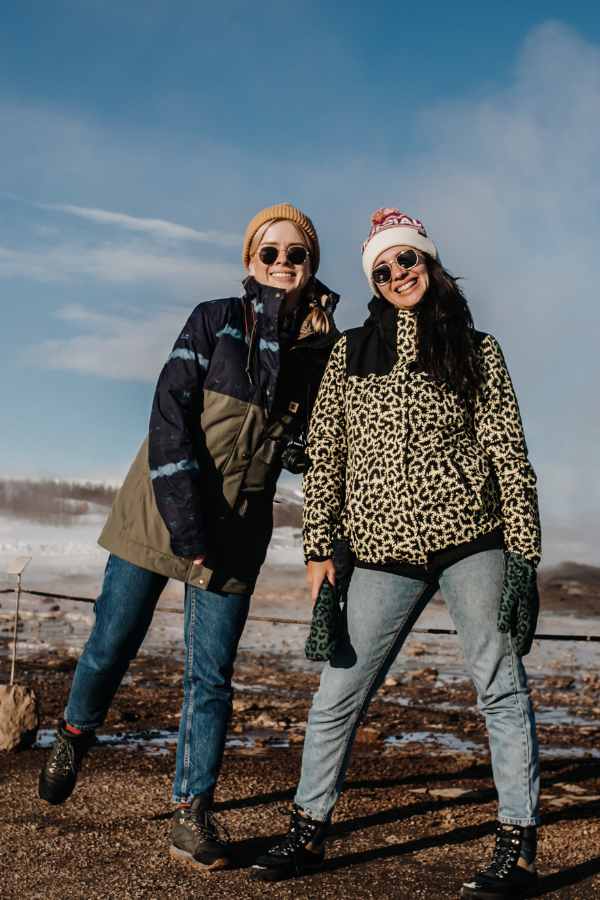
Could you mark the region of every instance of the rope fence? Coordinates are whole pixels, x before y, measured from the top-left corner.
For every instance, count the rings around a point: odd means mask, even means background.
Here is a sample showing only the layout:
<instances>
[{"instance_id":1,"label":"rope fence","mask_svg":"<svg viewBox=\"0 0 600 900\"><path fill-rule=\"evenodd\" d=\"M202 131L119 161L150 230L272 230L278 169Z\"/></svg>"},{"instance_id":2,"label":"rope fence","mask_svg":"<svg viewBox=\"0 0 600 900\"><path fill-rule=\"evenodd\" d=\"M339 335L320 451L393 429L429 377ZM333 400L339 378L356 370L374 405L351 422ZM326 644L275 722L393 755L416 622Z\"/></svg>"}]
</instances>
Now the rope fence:
<instances>
[{"instance_id":1,"label":"rope fence","mask_svg":"<svg viewBox=\"0 0 600 900\"><path fill-rule=\"evenodd\" d=\"M542 634L536 634L534 640L539 641L595 642L600 642L600 636L588 635ZM89 603L94 603L95 599L58 594L21 588L21 593L59 600L66 600ZM266 622L277 624L292 624L310 626L310 620L301 620L282 618L253 616L249 615L247 620ZM442 635L458 635L456 630L433 628L412 628L410 633ZM179 614L183 614L184 610L180 609L156 606L155 611ZM15 593L13 588L0 589L0 594Z\"/></svg>"}]
</instances>

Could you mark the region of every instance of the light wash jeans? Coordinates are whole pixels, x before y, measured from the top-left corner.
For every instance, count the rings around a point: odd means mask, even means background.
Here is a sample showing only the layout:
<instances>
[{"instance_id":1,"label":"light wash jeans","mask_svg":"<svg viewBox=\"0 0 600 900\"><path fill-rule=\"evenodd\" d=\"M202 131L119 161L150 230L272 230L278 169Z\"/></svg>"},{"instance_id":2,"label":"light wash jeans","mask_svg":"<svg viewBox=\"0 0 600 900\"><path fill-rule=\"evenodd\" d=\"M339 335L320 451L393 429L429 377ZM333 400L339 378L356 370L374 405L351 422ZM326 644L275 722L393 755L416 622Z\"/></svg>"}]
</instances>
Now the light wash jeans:
<instances>
[{"instance_id":1,"label":"light wash jeans","mask_svg":"<svg viewBox=\"0 0 600 900\"><path fill-rule=\"evenodd\" d=\"M250 596L233 594L222 595L196 589L186 585L184 631L186 647L183 708L178 739L173 802L186 802L198 793L213 795L222 761L229 721L231 716L233 691L231 682L237 649L249 610ZM102 725L131 660L135 658L150 626L156 605L168 579L111 555L107 562L102 590L94 606L95 622L76 669L65 714L66 721L77 729L96 729Z\"/></svg>"},{"instance_id":2,"label":"light wash jeans","mask_svg":"<svg viewBox=\"0 0 600 900\"><path fill-rule=\"evenodd\" d=\"M440 587L452 617L478 696L477 707L484 716L488 733L494 779L499 798L499 819L502 823L526 826L538 824L539 762L535 721L523 661L512 652L510 637L497 631L496 625L504 573L504 552L500 549L489 549L463 559L426 580L410 578L379 571L357 568L353 574L344 611L341 634L336 652L324 668L308 719L301 774L295 802L315 820L328 821L342 789L357 728L421 612Z\"/></svg>"}]
</instances>

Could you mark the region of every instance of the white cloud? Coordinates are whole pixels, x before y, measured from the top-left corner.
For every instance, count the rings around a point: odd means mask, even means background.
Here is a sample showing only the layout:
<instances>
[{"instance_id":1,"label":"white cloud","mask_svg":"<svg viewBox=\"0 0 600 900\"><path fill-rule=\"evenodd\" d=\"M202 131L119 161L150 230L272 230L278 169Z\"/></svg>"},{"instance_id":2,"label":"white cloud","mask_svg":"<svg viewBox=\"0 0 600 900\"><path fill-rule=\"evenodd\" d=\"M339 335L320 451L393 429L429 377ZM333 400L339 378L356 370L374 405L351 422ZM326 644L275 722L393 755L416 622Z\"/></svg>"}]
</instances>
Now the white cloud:
<instances>
[{"instance_id":1,"label":"white cloud","mask_svg":"<svg viewBox=\"0 0 600 900\"><path fill-rule=\"evenodd\" d=\"M71 306L60 311L57 315L64 320L77 325L81 332L72 338L47 340L29 348L21 355L21 363L25 365L35 365L51 369L71 370L113 379L131 379L155 382L175 340L190 313L190 309L176 308L155 311L149 315L137 315L129 317L96 312L79 306Z\"/></svg>"},{"instance_id":2,"label":"white cloud","mask_svg":"<svg viewBox=\"0 0 600 900\"><path fill-rule=\"evenodd\" d=\"M505 352L517 387L532 446L551 457L598 445L600 433L596 399L600 386L595 360L600 334L598 291L600 277L598 201L600 197L600 50L560 23L548 23L534 30L525 41L510 87L424 110L419 118L420 153L409 158L398 149L395 159L381 154L314 159L304 168L296 165L297 182L289 198L308 210L320 227L324 263L333 288L343 291L338 315L345 327L362 320L366 290L358 249L367 229L367 213L382 203L394 203L424 221L450 270L465 276L464 286L479 327L497 335ZM84 274L102 282L131 284L155 281L178 288L202 284L209 291L230 293L239 283L242 266L216 264L151 244L153 221L70 205L90 216L108 217L118 227L148 223L147 241L113 242L89 248L74 243L27 252L0 249L0 273L63 280ZM262 171L258 161L239 156L233 169L230 155L214 150L199 155L214 168L214 184L228 197L226 185L238 170ZM81 158L88 159L92 138L72 125L64 131L76 141L88 140ZM279 182L286 173L284 163L276 162L268 169L270 181ZM247 198L236 196L236 206L245 207ZM105 147L107 137L92 136ZM218 164L227 156L227 171ZM202 210L210 221L212 207ZM177 165L189 175L184 160ZM163 228L183 228L168 222Z\"/></svg>"},{"instance_id":3,"label":"white cloud","mask_svg":"<svg viewBox=\"0 0 600 900\"><path fill-rule=\"evenodd\" d=\"M161 251L142 241L110 243L89 247L74 242L28 250L16 250L0 246L0 277L12 277L18 275L40 281L57 282L74 281L83 277L92 277L96 282L128 285L159 282L175 288L215 290L234 286L238 291L242 268L231 263L207 262L185 253Z\"/></svg>"},{"instance_id":4,"label":"white cloud","mask_svg":"<svg viewBox=\"0 0 600 900\"><path fill-rule=\"evenodd\" d=\"M146 134L108 132L103 123L71 122L26 109L9 112L0 142L19 162L20 182L3 186L24 194L34 184L38 199L57 192L81 203L60 209L76 217L120 230L122 239L88 247L75 241L51 248L0 250L0 272L59 282L87 277L100 284L145 285L155 281L184 307L183 292L202 284L206 297L234 292L243 273L241 265L199 261L189 251L193 241L200 254L207 242L173 221L197 221L190 211L202 210L202 223L216 223L225 235L261 207L279 201L273 186L285 184L285 199L306 210L317 226L322 243L324 276L342 295L338 319L346 328L363 321L368 292L360 264L360 244L368 231L368 216L378 206L393 204L424 221L448 268L460 275L478 326L499 338L516 385L534 463L540 471L540 492L545 518L554 529L569 528L600 508L599 491L589 491L589 478L600 443L600 374L597 364L600 330L600 49L563 24L549 22L533 30L526 40L508 88L475 88L474 95L423 110L418 121L419 154L405 149L414 145L409 120L391 121L384 137L361 156L343 146L329 156L324 151L291 164L284 150L244 145L229 147L149 140ZM102 321L90 315L69 322L81 335L36 346L27 356L30 362L117 377L154 379L187 312L153 313L144 320L109 315ZM137 209L149 192L165 220L141 219L92 207ZM401 96L402 80L386 87L388 97ZM565 466L555 478L547 475L552 465ZM154 330L168 334L162 346ZM179 241L179 249L156 241Z\"/></svg>"},{"instance_id":5,"label":"white cloud","mask_svg":"<svg viewBox=\"0 0 600 900\"><path fill-rule=\"evenodd\" d=\"M240 235L232 234L225 234L218 231L211 231L203 232L160 219L134 217L126 214L113 212L100 209L80 207L66 204L36 204L42 208L68 213L104 225L111 225L128 230L146 233L155 239L173 241L194 241L211 244L222 247L241 247L243 239Z\"/></svg>"},{"instance_id":6,"label":"white cloud","mask_svg":"<svg viewBox=\"0 0 600 900\"><path fill-rule=\"evenodd\" d=\"M517 391L532 461L538 472L545 566L567 559L600 564L600 474L597 468L600 439L600 372L598 364L600 338L600 49L560 23L549 22L535 29L524 43L511 86L481 98L444 103L422 113L419 128L425 151L391 175L392 194L406 212L423 220L450 271L466 277L463 285L479 329L493 333L501 342Z\"/></svg>"},{"instance_id":7,"label":"white cloud","mask_svg":"<svg viewBox=\"0 0 600 900\"><path fill-rule=\"evenodd\" d=\"M590 463L596 455L600 436L598 348L600 344L600 217L600 50L560 23L549 22L534 30L525 41L511 86L481 99L444 103L421 114L420 131L427 150L400 168L391 191L408 213L423 219L449 270L466 277L463 285L480 329L491 332L500 340L516 385L533 456L545 463Z\"/></svg>"}]
</instances>

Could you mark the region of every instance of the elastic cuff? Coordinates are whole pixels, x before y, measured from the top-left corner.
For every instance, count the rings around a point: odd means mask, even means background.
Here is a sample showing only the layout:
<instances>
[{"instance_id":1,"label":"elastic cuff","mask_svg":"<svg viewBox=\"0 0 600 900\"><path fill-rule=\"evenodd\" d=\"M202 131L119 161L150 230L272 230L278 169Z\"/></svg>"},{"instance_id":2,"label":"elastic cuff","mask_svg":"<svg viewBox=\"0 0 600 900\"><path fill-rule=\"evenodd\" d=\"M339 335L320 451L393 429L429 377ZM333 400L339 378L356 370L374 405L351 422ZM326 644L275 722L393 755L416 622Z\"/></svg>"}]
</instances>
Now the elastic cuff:
<instances>
[{"instance_id":1,"label":"elastic cuff","mask_svg":"<svg viewBox=\"0 0 600 900\"><path fill-rule=\"evenodd\" d=\"M202 542L186 545L178 544L171 541L171 549L174 555L183 558L195 557L205 555L205 547Z\"/></svg>"},{"instance_id":2,"label":"elastic cuff","mask_svg":"<svg viewBox=\"0 0 600 900\"><path fill-rule=\"evenodd\" d=\"M322 562L334 558L334 553L335 551L333 543L330 548L322 548L311 550L304 550L304 560L306 565L310 561L315 561Z\"/></svg>"}]
</instances>

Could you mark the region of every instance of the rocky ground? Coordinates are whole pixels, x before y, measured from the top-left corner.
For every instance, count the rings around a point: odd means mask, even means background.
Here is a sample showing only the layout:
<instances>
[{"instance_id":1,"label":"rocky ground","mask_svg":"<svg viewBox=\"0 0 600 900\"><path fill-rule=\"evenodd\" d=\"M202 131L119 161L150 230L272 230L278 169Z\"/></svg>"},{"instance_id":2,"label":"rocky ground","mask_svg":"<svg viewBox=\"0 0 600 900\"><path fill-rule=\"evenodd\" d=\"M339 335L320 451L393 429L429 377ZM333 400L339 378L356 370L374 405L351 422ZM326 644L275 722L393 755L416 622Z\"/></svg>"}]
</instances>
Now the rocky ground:
<instances>
[{"instance_id":1,"label":"rocky ground","mask_svg":"<svg viewBox=\"0 0 600 900\"><path fill-rule=\"evenodd\" d=\"M42 721L37 746L26 751L0 753L0 900L186 900L197 893L209 900L290 896L313 898L457 898L461 884L491 858L496 808L486 737L456 638L411 635L363 724L328 841L326 866L321 873L273 886L248 881L245 869L287 826L286 816L298 778L306 717L320 669L302 658L307 626L248 622L235 675L236 697L222 777L216 794L218 815L232 836L232 868L200 874L169 857L170 798L181 701L182 651L181 585L169 584L160 605L177 611L157 614L140 654L122 685L96 747L86 759L76 793L63 807L51 808L37 801L37 779L66 701L72 673L92 623L92 605L23 594L19 627L18 683L34 685L41 700ZM535 642L527 663L538 720L542 762L542 826L539 830L539 897L590 900L600 895L600 744L598 738L600 711L599 644ZM0 485L0 554L7 567L18 556L33 556L24 580L25 588L92 598L99 592L105 555L94 545L110 500L94 487L48 484ZM292 485L278 496L274 539L252 605L252 614L306 620L312 610L301 564L299 495ZM568 563L542 575L540 632L600 634L600 569ZM0 682L7 681L15 597L9 593L0 597ZM453 627L440 598L435 598L419 620L419 627Z\"/></svg>"},{"instance_id":2,"label":"rocky ground","mask_svg":"<svg viewBox=\"0 0 600 900\"><path fill-rule=\"evenodd\" d=\"M218 815L232 836L232 868L203 874L169 857L170 797L181 702L182 666L181 615L157 614L142 655L131 666L95 748L86 760L76 793L63 807L51 808L36 800L37 777L66 701L76 658L92 622L88 605L23 598L18 683L33 685L40 696L42 719L37 745L33 749L0 754L0 899L5 900L130 900L188 899L194 891L210 899L285 896L360 898L457 897L461 883L491 857L496 804L485 731L455 638L412 635L361 727L345 788L329 836L325 870L284 884L268 885L248 881L245 868L287 828L286 816L298 778L306 717L321 668L302 660L306 626L249 622L235 672L236 694L223 773L217 792ZM539 897L594 900L600 893L600 683L597 644L536 642L527 664L537 713L542 762L542 826L539 830ZM542 581L542 631L597 634L600 614L600 571L576 567L551 574ZM305 619L311 604L301 578L291 576L286 582L266 579L255 596L253 615ZM0 636L0 681L8 680L11 599L1 598L7 633ZM419 626L452 627L439 597L420 619ZM53 589L94 596L98 587L84 582ZM181 602L177 586L160 602L171 608ZM36 633L45 639L42 653Z\"/></svg>"},{"instance_id":3,"label":"rocky ground","mask_svg":"<svg viewBox=\"0 0 600 900\"><path fill-rule=\"evenodd\" d=\"M181 692L182 662L169 656L147 656L136 659L111 711L102 740L86 760L77 792L64 806L52 809L36 801L37 776L47 748L0 754L0 818L3 824L0 851L0 883L2 900L187 898L196 891L209 898L281 896L387 898L421 897L456 898L461 883L488 859L492 848L496 803L484 730L468 682L443 686L430 665L391 680L378 695L365 721L328 842L325 870L278 886L250 882L244 869L287 827L286 815L298 777L305 720L318 673L286 670L280 655L243 653L236 671L237 692L224 770L217 794L219 817L232 836L232 869L201 874L169 857L170 795ZM542 877L536 897L596 899L600 888L600 758L598 736L600 682L592 680L581 685L564 675L550 675L533 690L537 706L556 710L555 720L539 725L543 757L543 826L540 830L539 869ZM28 661L21 677L39 691L42 707L41 742L47 742L66 701L74 660L59 653Z\"/></svg>"}]
</instances>

